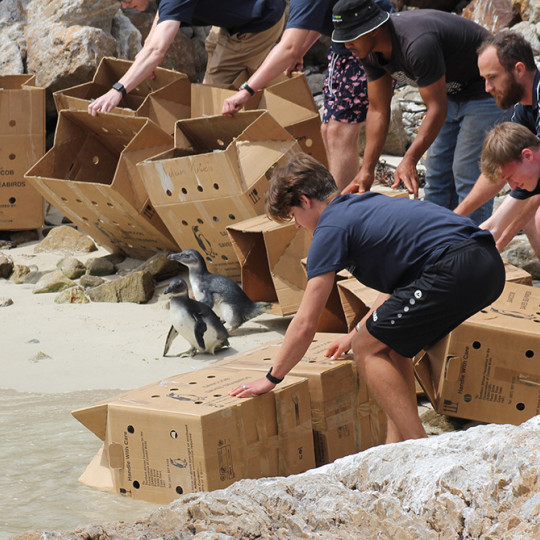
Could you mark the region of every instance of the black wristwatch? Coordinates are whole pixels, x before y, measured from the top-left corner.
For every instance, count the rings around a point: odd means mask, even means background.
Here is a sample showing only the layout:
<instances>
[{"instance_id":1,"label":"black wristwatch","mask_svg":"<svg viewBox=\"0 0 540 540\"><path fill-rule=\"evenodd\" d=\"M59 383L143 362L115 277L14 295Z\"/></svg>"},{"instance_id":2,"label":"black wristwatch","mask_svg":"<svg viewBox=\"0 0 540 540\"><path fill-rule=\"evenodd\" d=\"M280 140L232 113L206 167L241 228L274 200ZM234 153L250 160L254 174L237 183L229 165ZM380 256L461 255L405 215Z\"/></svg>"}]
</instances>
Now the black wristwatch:
<instances>
[{"instance_id":1,"label":"black wristwatch","mask_svg":"<svg viewBox=\"0 0 540 540\"><path fill-rule=\"evenodd\" d=\"M256 95L255 94L255 90L254 90L249 86L247 82L244 82L240 87L239 89L241 90L245 90L252 96Z\"/></svg>"},{"instance_id":2,"label":"black wristwatch","mask_svg":"<svg viewBox=\"0 0 540 540\"><path fill-rule=\"evenodd\" d=\"M127 92L123 84L119 82L117 82L112 85L112 88L121 93L123 97L126 97L127 93Z\"/></svg>"},{"instance_id":3,"label":"black wristwatch","mask_svg":"<svg viewBox=\"0 0 540 540\"><path fill-rule=\"evenodd\" d=\"M278 378L272 375L272 368L270 368L266 375L266 378L271 382L274 384L278 384L282 382L283 380L283 378Z\"/></svg>"}]
</instances>

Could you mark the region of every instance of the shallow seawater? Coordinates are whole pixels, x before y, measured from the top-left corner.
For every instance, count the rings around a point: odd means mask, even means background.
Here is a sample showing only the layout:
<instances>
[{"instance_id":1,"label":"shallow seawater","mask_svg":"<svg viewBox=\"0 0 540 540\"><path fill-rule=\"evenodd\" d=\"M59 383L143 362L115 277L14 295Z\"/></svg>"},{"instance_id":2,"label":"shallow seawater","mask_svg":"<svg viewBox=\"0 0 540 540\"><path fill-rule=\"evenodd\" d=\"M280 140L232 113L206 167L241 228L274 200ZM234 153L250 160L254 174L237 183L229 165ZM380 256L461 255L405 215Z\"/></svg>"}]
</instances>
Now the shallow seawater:
<instances>
[{"instance_id":1,"label":"shallow seawater","mask_svg":"<svg viewBox=\"0 0 540 540\"><path fill-rule=\"evenodd\" d=\"M122 520L131 521L147 516L158 505L96 490L79 483L78 479L101 446L101 441L70 414L72 410L90 405L122 392L118 390L84 391L62 394L43 394L23 393L7 390L0 390L0 508L0 540L4 540L30 530L67 531L84 525Z\"/></svg>"}]
</instances>

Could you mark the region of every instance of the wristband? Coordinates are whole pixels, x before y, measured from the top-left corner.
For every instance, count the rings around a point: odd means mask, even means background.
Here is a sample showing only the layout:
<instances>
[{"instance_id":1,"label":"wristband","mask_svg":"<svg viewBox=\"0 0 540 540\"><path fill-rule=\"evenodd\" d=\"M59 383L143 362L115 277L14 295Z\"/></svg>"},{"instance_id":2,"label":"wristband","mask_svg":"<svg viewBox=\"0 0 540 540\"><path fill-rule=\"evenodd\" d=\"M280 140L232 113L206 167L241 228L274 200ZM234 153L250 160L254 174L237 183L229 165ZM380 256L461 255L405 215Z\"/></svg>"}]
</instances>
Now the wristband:
<instances>
[{"instance_id":1,"label":"wristband","mask_svg":"<svg viewBox=\"0 0 540 540\"><path fill-rule=\"evenodd\" d=\"M256 95L255 94L255 90L254 90L249 86L247 82L245 82L240 86L240 90L245 90L252 96Z\"/></svg>"},{"instance_id":2,"label":"wristband","mask_svg":"<svg viewBox=\"0 0 540 540\"><path fill-rule=\"evenodd\" d=\"M126 87L125 89L124 85L119 82L117 82L112 85L112 88L121 93L124 98L127 94Z\"/></svg>"},{"instance_id":3,"label":"wristband","mask_svg":"<svg viewBox=\"0 0 540 540\"><path fill-rule=\"evenodd\" d=\"M278 378L272 375L272 369L271 367L266 375L266 378L271 382L276 385L282 382L283 380L283 378Z\"/></svg>"}]
</instances>

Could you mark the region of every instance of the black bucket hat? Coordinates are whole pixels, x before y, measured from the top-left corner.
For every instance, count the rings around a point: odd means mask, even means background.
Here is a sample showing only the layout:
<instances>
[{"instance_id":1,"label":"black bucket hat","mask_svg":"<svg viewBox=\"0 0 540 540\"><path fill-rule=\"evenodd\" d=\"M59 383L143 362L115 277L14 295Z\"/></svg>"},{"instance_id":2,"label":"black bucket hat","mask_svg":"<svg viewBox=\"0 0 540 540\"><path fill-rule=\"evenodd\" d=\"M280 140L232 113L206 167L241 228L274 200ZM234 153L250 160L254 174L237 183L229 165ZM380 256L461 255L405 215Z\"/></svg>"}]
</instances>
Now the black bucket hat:
<instances>
[{"instance_id":1,"label":"black bucket hat","mask_svg":"<svg viewBox=\"0 0 540 540\"><path fill-rule=\"evenodd\" d=\"M373 0L340 0L334 5L332 17L334 28L332 36L332 41L340 43L352 41L363 35L368 33L374 30L386 22L389 18L389 13L379 8Z\"/></svg>"}]
</instances>

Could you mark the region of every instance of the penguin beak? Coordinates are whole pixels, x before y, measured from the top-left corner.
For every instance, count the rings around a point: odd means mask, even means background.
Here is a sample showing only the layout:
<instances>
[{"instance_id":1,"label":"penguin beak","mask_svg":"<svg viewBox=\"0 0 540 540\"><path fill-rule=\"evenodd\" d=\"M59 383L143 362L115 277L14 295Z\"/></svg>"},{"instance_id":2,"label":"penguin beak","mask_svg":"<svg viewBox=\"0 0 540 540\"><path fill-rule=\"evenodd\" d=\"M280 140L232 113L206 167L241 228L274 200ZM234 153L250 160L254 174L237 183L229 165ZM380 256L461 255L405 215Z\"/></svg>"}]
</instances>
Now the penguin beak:
<instances>
[{"instance_id":1,"label":"penguin beak","mask_svg":"<svg viewBox=\"0 0 540 540\"><path fill-rule=\"evenodd\" d=\"M168 259L171 260L179 261L179 259L180 253L172 253L167 256Z\"/></svg>"}]
</instances>

